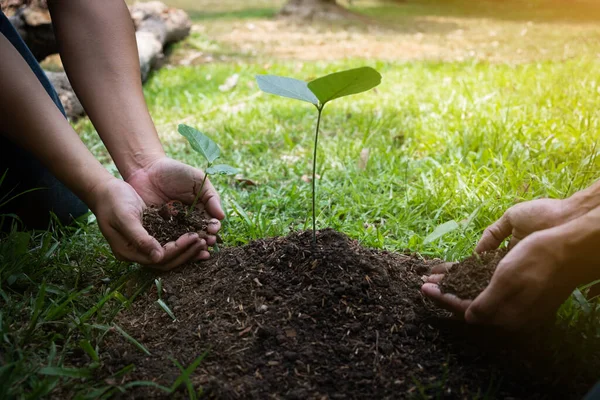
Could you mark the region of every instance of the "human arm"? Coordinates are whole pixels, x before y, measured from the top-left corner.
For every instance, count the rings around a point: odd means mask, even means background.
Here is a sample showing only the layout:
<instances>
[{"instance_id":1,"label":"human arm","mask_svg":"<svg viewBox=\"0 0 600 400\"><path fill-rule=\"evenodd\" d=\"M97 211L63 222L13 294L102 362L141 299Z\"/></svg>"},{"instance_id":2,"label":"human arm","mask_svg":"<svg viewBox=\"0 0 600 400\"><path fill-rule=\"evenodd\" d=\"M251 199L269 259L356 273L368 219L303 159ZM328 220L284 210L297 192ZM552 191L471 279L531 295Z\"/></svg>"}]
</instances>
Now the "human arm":
<instances>
[{"instance_id":1,"label":"human arm","mask_svg":"<svg viewBox=\"0 0 600 400\"><path fill-rule=\"evenodd\" d=\"M198 238L187 237L167 248L162 247L143 230L140 221L141 210L146 206L133 189L127 184L115 178L103 168L88 150L63 116L20 54L4 36L0 34L0 117L2 133L19 146L27 150L43 163L59 179L84 201L97 216L100 226L116 256L121 259L139 262L144 264L168 266L192 246L198 246L202 244Z\"/></svg>"},{"instance_id":2,"label":"human arm","mask_svg":"<svg viewBox=\"0 0 600 400\"><path fill-rule=\"evenodd\" d=\"M167 158L146 105L143 93L134 27L127 7L123 0L81 0L69 2L49 0L48 4L51 14L63 64L74 89L112 157L124 180L131 184L147 204L159 205L171 200L178 200L191 204L195 196L194 188L199 186L205 176L202 171ZM213 219L209 233L216 234L220 226L218 221L224 218L219 196L208 179L200 197L200 202ZM206 238L211 245L215 237Z\"/></svg>"}]
</instances>

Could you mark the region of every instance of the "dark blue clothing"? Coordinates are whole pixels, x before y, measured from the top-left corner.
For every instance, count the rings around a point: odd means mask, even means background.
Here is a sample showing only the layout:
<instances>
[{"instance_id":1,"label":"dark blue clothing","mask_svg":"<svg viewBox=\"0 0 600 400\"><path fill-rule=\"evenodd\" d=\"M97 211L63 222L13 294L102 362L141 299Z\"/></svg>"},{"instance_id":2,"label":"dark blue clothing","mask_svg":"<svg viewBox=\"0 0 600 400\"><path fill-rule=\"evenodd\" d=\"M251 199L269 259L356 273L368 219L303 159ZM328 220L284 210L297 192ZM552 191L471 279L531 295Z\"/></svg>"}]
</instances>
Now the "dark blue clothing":
<instances>
[{"instance_id":1,"label":"dark blue clothing","mask_svg":"<svg viewBox=\"0 0 600 400\"><path fill-rule=\"evenodd\" d=\"M586 396L584 399L585 400L600 400L600 383L598 383Z\"/></svg>"},{"instance_id":2,"label":"dark blue clothing","mask_svg":"<svg viewBox=\"0 0 600 400\"><path fill-rule=\"evenodd\" d=\"M87 206L74 194L51 174L49 170L27 151L14 144L2 134L3 125L0 120L0 176L6 172L6 177L0 188L0 204L14 195L35 188L40 189L19 197L0 209L0 214L17 214L29 229L46 229L50 220L50 212L54 213L63 224L68 224L71 220L88 212ZM66 118L65 112L58 95L37 61L5 15L0 9L0 33L8 39L25 60L55 104ZM6 223L2 228L7 229Z\"/></svg>"}]
</instances>

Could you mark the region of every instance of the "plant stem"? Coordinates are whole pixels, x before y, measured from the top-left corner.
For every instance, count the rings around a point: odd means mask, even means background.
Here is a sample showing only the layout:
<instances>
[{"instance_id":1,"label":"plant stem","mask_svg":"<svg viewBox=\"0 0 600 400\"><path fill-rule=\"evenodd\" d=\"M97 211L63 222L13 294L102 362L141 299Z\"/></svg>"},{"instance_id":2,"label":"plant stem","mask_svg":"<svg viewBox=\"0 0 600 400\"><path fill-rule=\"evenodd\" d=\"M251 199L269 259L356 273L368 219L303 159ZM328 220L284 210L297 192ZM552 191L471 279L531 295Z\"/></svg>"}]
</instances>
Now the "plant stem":
<instances>
[{"instance_id":1,"label":"plant stem","mask_svg":"<svg viewBox=\"0 0 600 400\"><path fill-rule=\"evenodd\" d=\"M207 178L209 176L208 175L205 171L204 176L204 177L199 190L196 193L194 200L192 204L188 210L188 214L193 211L199 199L200 195L201 194ZM209 167L212 165L210 164L207 166Z\"/></svg>"},{"instance_id":2,"label":"plant stem","mask_svg":"<svg viewBox=\"0 0 600 400\"><path fill-rule=\"evenodd\" d=\"M316 244L316 171L317 151L318 139L320 123L323 109L323 105L317 107L318 111L318 116L315 135L314 148L313 158L312 181L312 213L313 235L313 243Z\"/></svg>"}]
</instances>

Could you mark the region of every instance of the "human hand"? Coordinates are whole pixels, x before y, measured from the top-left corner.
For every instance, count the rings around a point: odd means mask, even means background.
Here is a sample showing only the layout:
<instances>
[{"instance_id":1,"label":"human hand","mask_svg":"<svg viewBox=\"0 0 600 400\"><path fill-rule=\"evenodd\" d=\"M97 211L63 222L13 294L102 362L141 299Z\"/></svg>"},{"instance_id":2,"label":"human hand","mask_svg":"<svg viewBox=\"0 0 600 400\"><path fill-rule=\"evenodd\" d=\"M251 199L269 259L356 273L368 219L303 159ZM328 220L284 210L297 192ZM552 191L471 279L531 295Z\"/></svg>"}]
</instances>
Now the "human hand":
<instances>
[{"instance_id":1,"label":"human hand","mask_svg":"<svg viewBox=\"0 0 600 400\"><path fill-rule=\"evenodd\" d=\"M448 269L450 265L439 266L422 287L423 293L441 306L451 311L456 315L464 315L466 322L501 326L509 330L517 330L537 326L551 319L559 307L576 287L579 282L578 276L567 261L564 252L559 228L533 233L523 240L509 252L499 264L487 288L475 299L460 299L454 295L441 292L437 284L443 279L443 268Z\"/></svg>"},{"instance_id":2,"label":"human hand","mask_svg":"<svg viewBox=\"0 0 600 400\"><path fill-rule=\"evenodd\" d=\"M150 163L144 168L138 170L125 179L135 190L147 205L160 206L171 200L178 200L185 204L192 204L204 178L204 173L200 170L166 157L162 157ZM220 222L225 216L220 203L220 199L218 194L207 178L199 198L197 207L205 210L212 218L208 223L207 236L203 237L209 246L213 245L216 241L216 236L221 226Z\"/></svg>"},{"instance_id":3,"label":"human hand","mask_svg":"<svg viewBox=\"0 0 600 400\"><path fill-rule=\"evenodd\" d=\"M142 214L147 205L134 189L124 181L113 178L94 187L90 196L92 200L89 205L91 210L95 214L101 231L107 240L116 258L122 261L136 262L149 267L162 270L168 270L187 262L209 257L206 241L195 233L181 236L177 241L168 243L163 247L142 226Z\"/></svg>"},{"instance_id":4,"label":"human hand","mask_svg":"<svg viewBox=\"0 0 600 400\"><path fill-rule=\"evenodd\" d=\"M512 235L509 245L511 249L532 233L560 225L577 215L577 208L573 200L539 199L518 204L510 208L495 222L486 229L476 247L475 251L479 253L496 249L507 238ZM433 267L430 274L422 288L422 292L436 302L441 307L447 309L462 318L471 304L473 299L460 299L452 294L442 294L437 284L443 279L445 273L452 267L453 263L443 263Z\"/></svg>"},{"instance_id":5,"label":"human hand","mask_svg":"<svg viewBox=\"0 0 600 400\"><path fill-rule=\"evenodd\" d=\"M512 236L508 246L510 248L514 247L518 243L532 233L557 226L563 224L587 211L577 206L573 199L560 200L552 199L540 199L517 204L508 209L501 218L487 228L485 230L475 249L477 253L493 250L499 247L502 242L510 236Z\"/></svg>"}]
</instances>

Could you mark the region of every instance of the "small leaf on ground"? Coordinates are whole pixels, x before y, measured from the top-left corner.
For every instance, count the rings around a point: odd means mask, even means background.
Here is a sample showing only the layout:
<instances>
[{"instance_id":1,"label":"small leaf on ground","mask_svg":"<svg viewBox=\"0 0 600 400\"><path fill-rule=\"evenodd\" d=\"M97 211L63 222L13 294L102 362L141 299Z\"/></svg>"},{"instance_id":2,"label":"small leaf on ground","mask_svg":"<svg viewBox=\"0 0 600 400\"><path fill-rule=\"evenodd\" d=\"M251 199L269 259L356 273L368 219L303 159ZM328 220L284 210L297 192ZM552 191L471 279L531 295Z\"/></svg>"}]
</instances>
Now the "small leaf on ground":
<instances>
[{"instance_id":1,"label":"small leaf on ground","mask_svg":"<svg viewBox=\"0 0 600 400\"><path fill-rule=\"evenodd\" d=\"M377 86L381 83L381 76L375 69L368 67L363 67L339 72L319 78L308 83L308 87L316 96L322 105L334 99L363 92L371 89Z\"/></svg>"},{"instance_id":2,"label":"small leaf on ground","mask_svg":"<svg viewBox=\"0 0 600 400\"><path fill-rule=\"evenodd\" d=\"M292 78L269 75L257 75L256 80L261 90L267 93L274 94L280 96L299 100L311 103L315 105L320 104L314 93L308 88L306 82Z\"/></svg>"},{"instance_id":3,"label":"small leaf on ground","mask_svg":"<svg viewBox=\"0 0 600 400\"><path fill-rule=\"evenodd\" d=\"M201 132L194 128L183 124L179 124L178 129L179 133L185 137L189 142L193 149L203 155L210 164L220 157L220 150L215 142Z\"/></svg>"},{"instance_id":4,"label":"small leaf on ground","mask_svg":"<svg viewBox=\"0 0 600 400\"><path fill-rule=\"evenodd\" d=\"M255 186L259 185L254 181L239 175L234 178L239 186Z\"/></svg>"},{"instance_id":5,"label":"small leaf on ground","mask_svg":"<svg viewBox=\"0 0 600 400\"><path fill-rule=\"evenodd\" d=\"M429 235L425 239L423 243L428 244L440 238L446 234L460 228L460 225L456 221L452 220L447 222L436 227L434 231Z\"/></svg>"}]
</instances>

